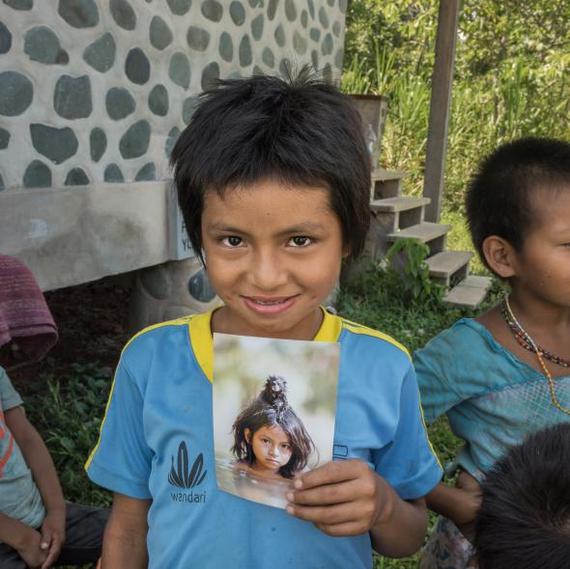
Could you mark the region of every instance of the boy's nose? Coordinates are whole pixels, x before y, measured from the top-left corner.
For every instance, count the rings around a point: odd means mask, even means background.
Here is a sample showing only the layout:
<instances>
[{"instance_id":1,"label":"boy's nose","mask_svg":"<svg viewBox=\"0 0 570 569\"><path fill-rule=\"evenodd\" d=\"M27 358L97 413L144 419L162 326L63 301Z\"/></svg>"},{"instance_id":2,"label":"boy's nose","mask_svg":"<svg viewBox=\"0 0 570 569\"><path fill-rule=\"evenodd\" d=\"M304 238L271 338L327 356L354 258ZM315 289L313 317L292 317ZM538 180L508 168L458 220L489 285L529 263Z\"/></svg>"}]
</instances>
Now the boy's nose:
<instances>
[{"instance_id":1,"label":"boy's nose","mask_svg":"<svg viewBox=\"0 0 570 569\"><path fill-rule=\"evenodd\" d=\"M286 272L278 254L273 251L270 250L266 251L258 251L253 256L250 268L250 276L253 285L260 290L267 291L277 290L281 286L286 283Z\"/></svg>"}]
</instances>

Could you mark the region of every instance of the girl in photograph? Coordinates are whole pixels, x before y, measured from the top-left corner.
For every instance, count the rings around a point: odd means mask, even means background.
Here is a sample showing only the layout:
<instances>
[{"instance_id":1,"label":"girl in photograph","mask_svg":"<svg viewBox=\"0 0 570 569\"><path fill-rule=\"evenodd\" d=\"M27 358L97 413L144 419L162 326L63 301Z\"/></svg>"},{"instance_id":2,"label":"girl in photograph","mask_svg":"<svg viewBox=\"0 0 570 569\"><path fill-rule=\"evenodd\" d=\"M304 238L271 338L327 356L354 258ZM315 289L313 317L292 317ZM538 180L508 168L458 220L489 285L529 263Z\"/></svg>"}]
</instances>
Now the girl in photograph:
<instances>
[{"instance_id":1,"label":"girl in photograph","mask_svg":"<svg viewBox=\"0 0 570 569\"><path fill-rule=\"evenodd\" d=\"M236 458L235 468L266 478L283 479L291 479L306 467L311 453L315 448L313 441L299 418L288 403L286 392L287 387L285 379L278 376L269 376L260 394L240 412L233 425L234 443L231 451Z\"/></svg>"}]
</instances>

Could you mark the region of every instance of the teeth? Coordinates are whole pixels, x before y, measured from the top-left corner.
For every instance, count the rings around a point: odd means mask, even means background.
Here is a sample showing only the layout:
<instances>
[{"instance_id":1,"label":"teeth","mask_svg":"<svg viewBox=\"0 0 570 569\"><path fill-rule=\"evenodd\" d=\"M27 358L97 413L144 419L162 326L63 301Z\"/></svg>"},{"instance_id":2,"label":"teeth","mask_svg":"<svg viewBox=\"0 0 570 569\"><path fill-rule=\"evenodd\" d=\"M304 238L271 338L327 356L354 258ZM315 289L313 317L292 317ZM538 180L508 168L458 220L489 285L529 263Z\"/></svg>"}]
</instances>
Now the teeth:
<instances>
[{"instance_id":1,"label":"teeth","mask_svg":"<svg viewBox=\"0 0 570 569\"><path fill-rule=\"evenodd\" d=\"M267 301L255 300L256 303L262 305L275 305L280 304L284 302L283 300L269 301Z\"/></svg>"}]
</instances>

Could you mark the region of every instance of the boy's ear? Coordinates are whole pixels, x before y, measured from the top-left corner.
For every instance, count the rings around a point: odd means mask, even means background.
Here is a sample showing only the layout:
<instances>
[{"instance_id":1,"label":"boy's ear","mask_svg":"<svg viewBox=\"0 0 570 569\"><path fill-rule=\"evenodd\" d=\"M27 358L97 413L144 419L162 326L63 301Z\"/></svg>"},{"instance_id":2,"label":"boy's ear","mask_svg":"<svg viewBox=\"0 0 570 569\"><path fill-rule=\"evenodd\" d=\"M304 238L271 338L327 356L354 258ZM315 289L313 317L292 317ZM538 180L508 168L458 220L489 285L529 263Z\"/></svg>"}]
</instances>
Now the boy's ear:
<instances>
[{"instance_id":1,"label":"boy's ear","mask_svg":"<svg viewBox=\"0 0 570 569\"><path fill-rule=\"evenodd\" d=\"M512 277L516 275L516 252L510 243L504 239L495 235L491 235L484 240L482 246L482 250L488 266L499 276L504 279Z\"/></svg>"},{"instance_id":2,"label":"boy's ear","mask_svg":"<svg viewBox=\"0 0 570 569\"><path fill-rule=\"evenodd\" d=\"M245 428L244 431L244 435L247 443L250 444L251 444L251 431L249 428Z\"/></svg>"}]
</instances>

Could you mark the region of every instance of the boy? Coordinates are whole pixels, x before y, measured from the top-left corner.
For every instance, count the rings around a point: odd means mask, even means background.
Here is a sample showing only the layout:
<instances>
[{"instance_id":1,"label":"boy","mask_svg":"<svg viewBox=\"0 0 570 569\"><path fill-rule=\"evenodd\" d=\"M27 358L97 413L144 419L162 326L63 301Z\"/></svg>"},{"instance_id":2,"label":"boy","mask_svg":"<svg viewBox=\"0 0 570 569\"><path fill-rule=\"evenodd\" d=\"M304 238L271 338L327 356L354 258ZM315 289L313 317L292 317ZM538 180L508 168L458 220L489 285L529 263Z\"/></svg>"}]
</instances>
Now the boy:
<instances>
[{"instance_id":1,"label":"boy","mask_svg":"<svg viewBox=\"0 0 570 569\"><path fill-rule=\"evenodd\" d=\"M501 569L509 567L520 569L566 569L570 559L570 467L570 424L562 424L530 435L523 443L512 448L488 473L482 488L482 504L477 517L475 537L479 569Z\"/></svg>"},{"instance_id":2,"label":"boy","mask_svg":"<svg viewBox=\"0 0 570 569\"><path fill-rule=\"evenodd\" d=\"M570 422L570 143L551 139L525 138L503 145L485 159L470 186L467 196L467 215L473 243L489 269L508 284L510 291L498 305L477 318L463 318L432 340L416 354L415 360L424 411L428 423L445 413L455 434L466 442L457 459L461 471L456 488L440 484L427 497L428 506L442 516L424 551L421 569L437 569L445 559L446 566L463 569L475 550L466 537L472 537L474 519L480 504L480 483L489 469L511 445L520 443L527 434L554 424Z\"/></svg>"},{"instance_id":3,"label":"boy","mask_svg":"<svg viewBox=\"0 0 570 569\"><path fill-rule=\"evenodd\" d=\"M290 568L339 567L355 569L372 567L372 547L385 555L406 556L420 547L427 526L423 497L438 482L441 470L429 446L420 413L414 372L405 349L386 336L327 313L320 306L336 284L343 259L356 257L362 250L369 220L370 163L357 111L334 87L313 80L305 69L290 83L272 76L222 82L219 88L204 94L193 119L177 143L172 156L179 201L194 249L205 263L209 279L225 305L214 312L155 326L138 335L123 351L98 444L86 466L91 479L115 492L111 518L104 540L103 569L123 568L252 567ZM280 338L341 342L341 356L334 453L336 461L296 477L286 512L244 500L216 489L212 432L212 332ZM168 475L175 461L188 476L172 485Z\"/></svg>"}]
</instances>

